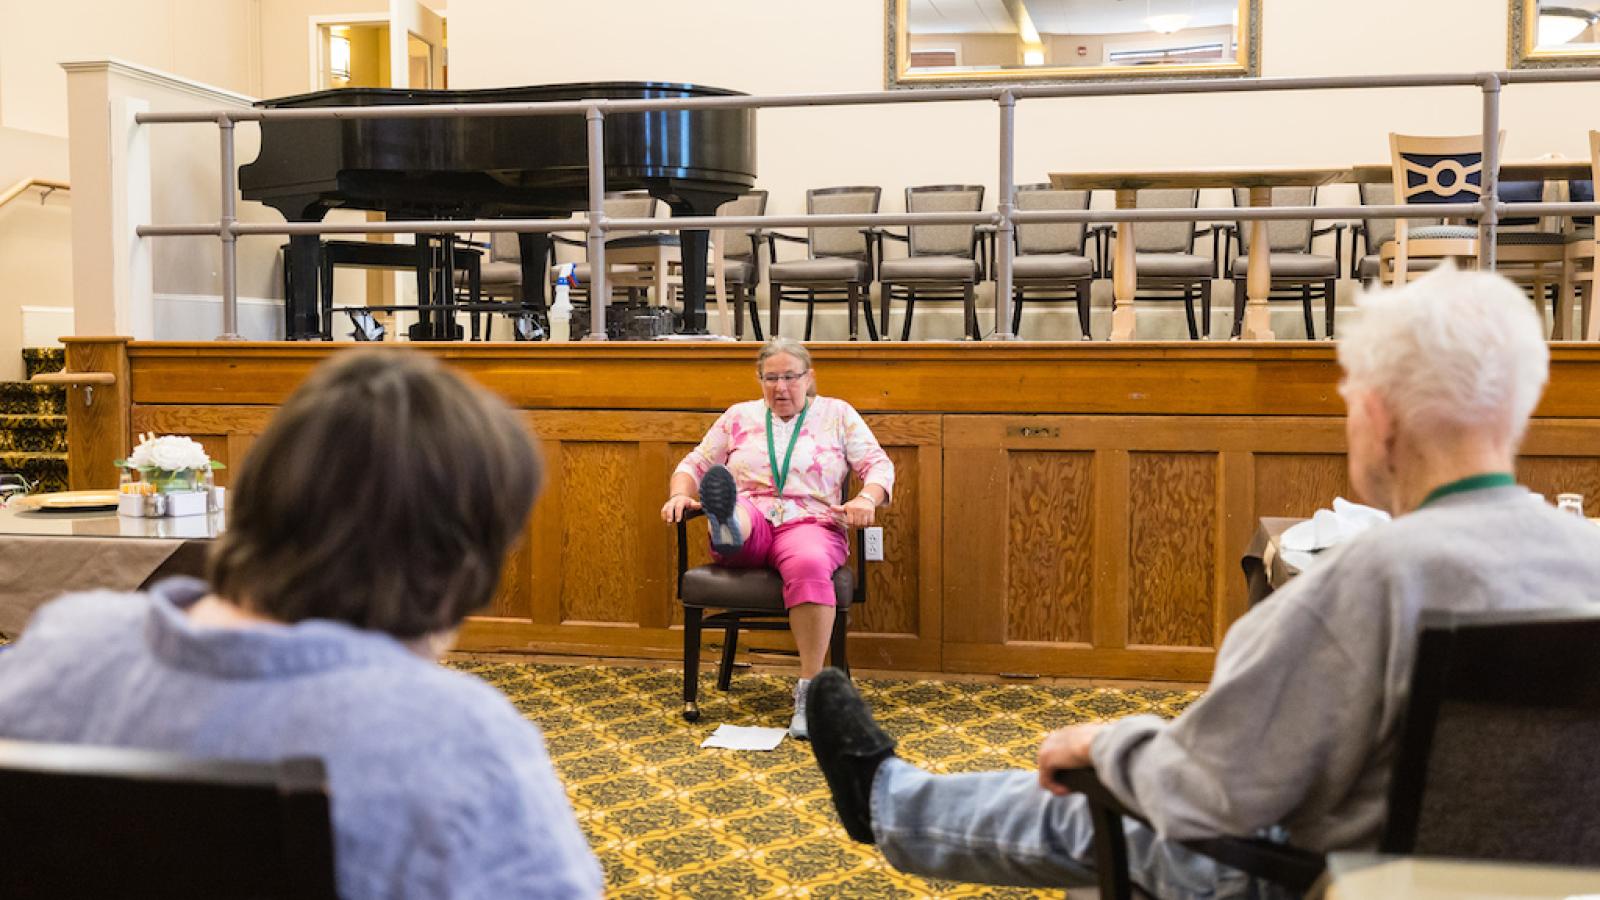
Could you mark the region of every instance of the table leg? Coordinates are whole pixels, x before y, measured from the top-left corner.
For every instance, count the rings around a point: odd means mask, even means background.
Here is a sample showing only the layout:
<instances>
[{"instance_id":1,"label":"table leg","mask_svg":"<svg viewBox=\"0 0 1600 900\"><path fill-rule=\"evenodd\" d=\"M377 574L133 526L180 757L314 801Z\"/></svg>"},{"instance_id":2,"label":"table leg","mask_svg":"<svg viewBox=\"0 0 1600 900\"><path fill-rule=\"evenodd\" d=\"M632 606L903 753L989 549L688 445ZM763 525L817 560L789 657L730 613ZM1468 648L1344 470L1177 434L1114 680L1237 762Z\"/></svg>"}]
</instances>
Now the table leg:
<instances>
[{"instance_id":1,"label":"table leg","mask_svg":"<svg viewBox=\"0 0 1600 900\"><path fill-rule=\"evenodd\" d=\"M1252 220L1249 224L1249 263L1246 288L1247 298L1243 336L1245 340L1275 340L1270 324L1270 309L1268 303L1271 288L1270 249L1266 236L1266 223L1262 220ZM1250 187L1250 206L1255 207L1271 206L1271 187Z\"/></svg>"},{"instance_id":2,"label":"table leg","mask_svg":"<svg viewBox=\"0 0 1600 900\"><path fill-rule=\"evenodd\" d=\"M1117 223L1114 247L1113 270L1113 286L1115 305L1113 312L1110 340L1117 341L1134 340L1136 335L1136 323L1135 300L1137 281L1133 222L1123 221ZM1116 194L1116 205L1118 209L1130 209L1136 207L1137 193L1132 189L1117 189Z\"/></svg>"}]
</instances>

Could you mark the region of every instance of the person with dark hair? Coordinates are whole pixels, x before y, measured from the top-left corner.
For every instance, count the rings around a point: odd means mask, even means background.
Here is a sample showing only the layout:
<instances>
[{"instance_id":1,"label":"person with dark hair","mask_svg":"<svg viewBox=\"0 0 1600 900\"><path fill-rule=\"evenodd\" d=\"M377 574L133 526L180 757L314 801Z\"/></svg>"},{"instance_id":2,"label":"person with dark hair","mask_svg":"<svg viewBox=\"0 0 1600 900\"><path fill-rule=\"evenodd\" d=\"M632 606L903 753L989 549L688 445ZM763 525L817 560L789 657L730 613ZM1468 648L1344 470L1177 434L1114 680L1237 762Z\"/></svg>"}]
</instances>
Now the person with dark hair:
<instances>
[{"instance_id":1,"label":"person with dark hair","mask_svg":"<svg viewBox=\"0 0 1600 900\"><path fill-rule=\"evenodd\" d=\"M505 404L419 352L372 350L337 354L293 393L246 456L232 491L228 529L211 551L209 588L195 580L171 580L144 594L95 592L64 596L39 610L12 651L0 655L0 737L126 747L246 761L318 756L328 769L339 894L344 897L599 897L602 879L536 729L490 686L436 664L465 616L491 599L507 550L524 524L541 482L541 463L526 428Z\"/></svg>"},{"instance_id":2,"label":"person with dark hair","mask_svg":"<svg viewBox=\"0 0 1600 900\"><path fill-rule=\"evenodd\" d=\"M686 509L703 509L707 517L713 554L723 566L775 569L783 579L783 598L800 658L800 675L789 733L799 740L807 737L805 699L808 680L821 669L837 613L832 574L848 557L845 528L871 526L877 507L890 501L895 468L858 412L847 401L818 396L811 357L802 342L775 336L759 351L755 366L763 398L731 406L673 472L662 516L666 522L680 521ZM862 485L858 494L841 504L841 492L852 473Z\"/></svg>"}]
</instances>

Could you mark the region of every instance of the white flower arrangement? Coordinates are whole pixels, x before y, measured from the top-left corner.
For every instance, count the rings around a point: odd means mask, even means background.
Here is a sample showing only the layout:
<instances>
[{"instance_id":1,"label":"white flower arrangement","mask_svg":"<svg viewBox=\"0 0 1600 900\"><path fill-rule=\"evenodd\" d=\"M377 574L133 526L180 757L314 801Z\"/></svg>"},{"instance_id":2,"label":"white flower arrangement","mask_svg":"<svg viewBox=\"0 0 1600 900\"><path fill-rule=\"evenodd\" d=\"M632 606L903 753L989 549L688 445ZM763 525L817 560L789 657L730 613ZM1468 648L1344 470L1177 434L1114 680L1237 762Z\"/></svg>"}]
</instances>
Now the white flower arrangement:
<instances>
[{"instance_id":1,"label":"white flower arrangement","mask_svg":"<svg viewBox=\"0 0 1600 900\"><path fill-rule=\"evenodd\" d=\"M202 444L188 437L171 435L159 436L141 434L141 440L127 459L115 462L118 467L138 470L143 479L159 485L166 485L206 470L224 468L223 464L211 460Z\"/></svg>"}]
</instances>

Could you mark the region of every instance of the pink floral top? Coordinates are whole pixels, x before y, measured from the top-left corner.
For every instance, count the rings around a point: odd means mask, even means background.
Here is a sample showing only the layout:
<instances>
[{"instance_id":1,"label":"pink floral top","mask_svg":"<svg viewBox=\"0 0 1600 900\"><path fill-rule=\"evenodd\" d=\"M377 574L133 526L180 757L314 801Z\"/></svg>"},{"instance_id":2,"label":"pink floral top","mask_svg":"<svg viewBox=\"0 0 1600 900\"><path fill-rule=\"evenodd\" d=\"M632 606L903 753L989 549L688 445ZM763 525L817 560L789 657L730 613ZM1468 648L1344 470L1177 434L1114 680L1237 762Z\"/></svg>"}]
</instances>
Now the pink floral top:
<instances>
[{"instance_id":1,"label":"pink floral top","mask_svg":"<svg viewBox=\"0 0 1600 900\"><path fill-rule=\"evenodd\" d=\"M766 405L762 399L740 403L726 410L696 448L686 455L675 471L690 474L697 484L712 465L725 464L734 476L740 494L748 496L767 517L785 523L808 518L833 522L829 507L839 503L846 476L852 471L861 485L875 484L892 497L894 466L858 412L844 400L814 396L805 415L781 498L775 496L766 432ZM786 455L797 416L786 422L773 416L773 444L780 463Z\"/></svg>"}]
</instances>

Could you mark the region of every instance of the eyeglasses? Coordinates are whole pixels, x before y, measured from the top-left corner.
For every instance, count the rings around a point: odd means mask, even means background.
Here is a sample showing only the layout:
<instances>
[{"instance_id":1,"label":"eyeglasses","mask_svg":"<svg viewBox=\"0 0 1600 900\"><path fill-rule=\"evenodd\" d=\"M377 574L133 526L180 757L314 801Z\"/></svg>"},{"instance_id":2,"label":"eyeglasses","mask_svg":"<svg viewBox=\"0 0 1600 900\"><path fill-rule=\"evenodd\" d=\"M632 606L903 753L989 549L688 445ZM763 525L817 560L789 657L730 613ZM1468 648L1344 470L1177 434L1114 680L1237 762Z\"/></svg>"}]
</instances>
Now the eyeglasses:
<instances>
[{"instance_id":1,"label":"eyeglasses","mask_svg":"<svg viewBox=\"0 0 1600 900\"><path fill-rule=\"evenodd\" d=\"M761 374L759 377L765 384L772 385L781 383L788 384L797 380L808 374L808 370L797 373L783 373Z\"/></svg>"}]
</instances>

